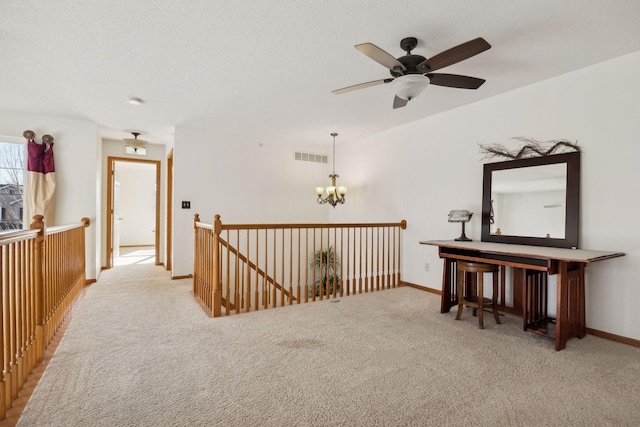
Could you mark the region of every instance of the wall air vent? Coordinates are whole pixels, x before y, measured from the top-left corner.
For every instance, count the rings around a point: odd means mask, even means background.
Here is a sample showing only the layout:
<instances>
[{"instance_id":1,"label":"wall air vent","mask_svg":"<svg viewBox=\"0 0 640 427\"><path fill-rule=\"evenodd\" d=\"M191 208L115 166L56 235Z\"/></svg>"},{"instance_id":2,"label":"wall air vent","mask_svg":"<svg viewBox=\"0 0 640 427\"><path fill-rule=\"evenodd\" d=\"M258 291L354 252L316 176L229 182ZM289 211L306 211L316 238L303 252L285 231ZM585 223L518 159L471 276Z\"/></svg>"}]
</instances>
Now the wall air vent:
<instances>
[{"instance_id":1,"label":"wall air vent","mask_svg":"<svg viewBox=\"0 0 640 427\"><path fill-rule=\"evenodd\" d=\"M299 161L303 161L328 164L328 156L319 154L299 152L295 152L295 160Z\"/></svg>"}]
</instances>

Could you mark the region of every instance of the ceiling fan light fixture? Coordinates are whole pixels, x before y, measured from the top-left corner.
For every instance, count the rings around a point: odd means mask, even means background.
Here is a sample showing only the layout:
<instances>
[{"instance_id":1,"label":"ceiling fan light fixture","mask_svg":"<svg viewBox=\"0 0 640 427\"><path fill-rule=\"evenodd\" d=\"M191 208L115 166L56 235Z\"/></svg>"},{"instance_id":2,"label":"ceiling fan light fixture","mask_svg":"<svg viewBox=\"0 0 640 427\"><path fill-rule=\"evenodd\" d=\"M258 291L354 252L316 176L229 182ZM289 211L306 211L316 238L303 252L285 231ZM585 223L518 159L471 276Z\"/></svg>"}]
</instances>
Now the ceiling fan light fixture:
<instances>
[{"instance_id":1,"label":"ceiling fan light fixture","mask_svg":"<svg viewBox=\"0 0 640 427\"><path fill-rule=\"evenodd\" d=\"M125 143L125 153L129 154L146 155L146 150L148 143L148 141L137 139L140 134L139 132L131 132L134 138L124 138L123 140Z\"/></svg>"},{"instance_id":2,"label":"ceiling fan light fixture","mask_svg":"<svg viewBox=\"0 0 640 427\"><path fill-rule=\"evenodd\" d=\"M398 77L391 82L395 95L406 100L410 100L416 97L422 93L430 83L430 80L427 76L419 74L406 74Z\"/></svg>"}]
</instances>

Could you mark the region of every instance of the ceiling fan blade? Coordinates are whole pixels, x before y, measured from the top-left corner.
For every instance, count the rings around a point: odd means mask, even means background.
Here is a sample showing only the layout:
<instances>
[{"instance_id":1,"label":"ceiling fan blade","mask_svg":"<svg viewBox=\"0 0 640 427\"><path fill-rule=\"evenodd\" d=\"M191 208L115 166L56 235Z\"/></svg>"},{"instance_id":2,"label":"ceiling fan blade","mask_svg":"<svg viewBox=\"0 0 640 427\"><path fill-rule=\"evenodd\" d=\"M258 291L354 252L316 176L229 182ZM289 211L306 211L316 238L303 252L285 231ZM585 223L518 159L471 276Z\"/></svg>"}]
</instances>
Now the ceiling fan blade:
<instances>
[{"instance_id":1,"label":"ceiling fan blade","mask_svg":"<svg viewBox=\"0 0 640 427\"><path fill-rule=\"evenodd\" d=\"M408 101L408 100L395 96L393 103L393 108L395 109L403 107L407 105Z\"/></svg>"},{"instance_id":2,"label":"ceiling fan blade","mask_svg":"<svg viewBox=\"0 0 640 427\"><path fill-rule=\"evenodd\" d=\"M388 79L383 79L359 84L350 86L336 90L332 91L332 93L336 94L340 94L369 87L385 83L387 83L393 80L392 78L386 78Z\"/></svg>"},{"instance_id":3,"label":"ceiling fan blade","mask_svg":"<svg viewBox=\"0 0 640 427\"><path fill-rule=\"evenodd\" d=\"M356 45L355 48L370 58L391 70L400 70L405 71L406 67L399 61L394 57L385 51L378 47L370 43L365 43Z\"/></svg>"},{"instance_id":4,"label":"ceiling fan blade","mask_svg":"<svg viewBox=\"0 0 640 427\"><path fill-rule=\"evenodd\" d=\"M425 71L434 71L454 64L474 56L490 48L491 46L488 42L481 37L480 37L454 47L438 54L418 64L416 68L419 72L423 72L421 69L428 67Z\"/></svg>"},{"instance_id":5,"label":"ceiling fan blade","mask_svg":"<svg viewBox=\"0 0 640 427\"><path fill-rule=\"evenodd\" d=\"M486 80L479 78L467 76L452 74L432 73L434 74L425 74L430 80L430 84L435 85L455 88L472 89L478 89Z\"/></svg>"}]
</instances>

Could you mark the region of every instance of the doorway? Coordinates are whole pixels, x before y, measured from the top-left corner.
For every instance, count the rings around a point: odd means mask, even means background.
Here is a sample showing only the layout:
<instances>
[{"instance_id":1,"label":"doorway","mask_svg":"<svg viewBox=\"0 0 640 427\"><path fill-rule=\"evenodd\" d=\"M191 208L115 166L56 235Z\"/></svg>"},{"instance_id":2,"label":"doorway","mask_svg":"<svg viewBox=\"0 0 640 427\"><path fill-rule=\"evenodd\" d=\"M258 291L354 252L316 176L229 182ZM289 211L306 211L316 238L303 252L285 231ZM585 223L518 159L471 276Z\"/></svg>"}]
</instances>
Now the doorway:
<instances>
[{"instance_id":1,"label":"doorway","mask_svg":"<svg viewBox=\"0 0 640 427\"><path fill-rule=\"evenodd\" d=\"M160 161L114 157L108 157L107 211L106 260L106 268L133 263L147 263L152 262L159 266L160 229Z\"/></svg>"}]
</instances>

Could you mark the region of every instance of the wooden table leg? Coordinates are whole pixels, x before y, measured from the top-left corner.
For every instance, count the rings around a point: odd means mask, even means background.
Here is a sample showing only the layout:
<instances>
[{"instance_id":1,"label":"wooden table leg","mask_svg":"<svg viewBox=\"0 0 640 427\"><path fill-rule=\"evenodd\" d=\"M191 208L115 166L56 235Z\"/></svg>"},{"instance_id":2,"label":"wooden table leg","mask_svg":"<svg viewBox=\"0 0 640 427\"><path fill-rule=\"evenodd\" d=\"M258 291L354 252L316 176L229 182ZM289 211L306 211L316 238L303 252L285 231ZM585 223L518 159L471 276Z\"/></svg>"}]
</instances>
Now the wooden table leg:
<instances>
[{"instance_id":1,"label":"wooden table leg","mask_svg":"<svg viewBox=\"0 0 640 427\"><path fill-rule=\"evenodd\" d=\"M586 317L585 310L586 312L585 299L585 264L581 262L579 266L578 301L578 306L579 328L578 337L582 339L586 336Z\"/></svg>"},{"instance_id":2,"label":"wooden table leg","mask_svg":"<svg viewBox=\"0 0 640 427\"><path fill-rule=\"evenodd\" d=\"M555 336L556 346L556 351L564 349L566 345L568 330L568 305L569 301L568 296L568 291L569 285L568 280L567 263L561 260L558 267L557 290L556 325L556 332Z\"/></svg>"},{"instance_id":3,"label":"wooden table leg","mask_svg":"<svg viewBox=\"0 0 640 427\"><path fill-rule=\"evenodd\" d=\"M442 281L441 304L441 313L445 313L450 312L451 307L456 304L452 304L453 297L452 292L452 283L451 279L452 273L452 265L455 265L455 261L447 258L443 258L443 277Z\"/></svg>"}]
</instances>

